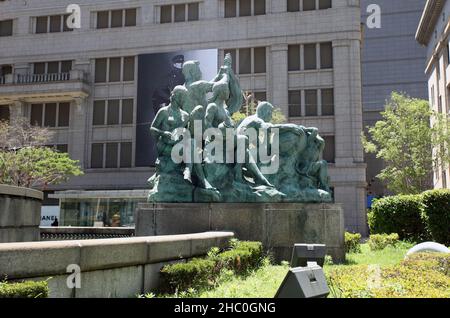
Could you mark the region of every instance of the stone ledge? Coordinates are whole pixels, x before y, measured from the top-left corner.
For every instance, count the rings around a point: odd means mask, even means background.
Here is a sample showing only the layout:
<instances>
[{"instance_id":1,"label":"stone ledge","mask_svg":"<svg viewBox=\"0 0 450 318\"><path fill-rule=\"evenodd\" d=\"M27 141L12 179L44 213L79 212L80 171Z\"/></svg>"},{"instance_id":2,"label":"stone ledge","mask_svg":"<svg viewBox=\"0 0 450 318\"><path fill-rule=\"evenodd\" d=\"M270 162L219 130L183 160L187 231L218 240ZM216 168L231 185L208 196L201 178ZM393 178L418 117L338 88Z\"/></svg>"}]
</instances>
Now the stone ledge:
<instances>
[{"instance_id":1,"label":"stone ledge","mask_svg":"<svg viewBox=\"0 0 450 318\"><path fill-rule=\"evenodd\" d=\"M39 200L42 201L44 197L43 192L36 190L27 188L12 186L1 184L0 185L0 195L5 195L22 197L26 197Z\"/></svg>"},{"instance_id":2,"label":"stone ledge","mask_svg":"<svg viewBox=\"0 0 450 318\"><path fill-rule=\"evenodd\" d=\"M15 279L41 277L66 274L66 269L69 264L79 264L82 272L125 267L158 263L166 261L172 261L206 254L212 246L225 247L228 240L235 235L231 232L208 232L208 233L162 236L93 240L42 242L18 243L10 243L0 244L0 277L7 275L8 279Z\"/></svg>"}]
</instances>

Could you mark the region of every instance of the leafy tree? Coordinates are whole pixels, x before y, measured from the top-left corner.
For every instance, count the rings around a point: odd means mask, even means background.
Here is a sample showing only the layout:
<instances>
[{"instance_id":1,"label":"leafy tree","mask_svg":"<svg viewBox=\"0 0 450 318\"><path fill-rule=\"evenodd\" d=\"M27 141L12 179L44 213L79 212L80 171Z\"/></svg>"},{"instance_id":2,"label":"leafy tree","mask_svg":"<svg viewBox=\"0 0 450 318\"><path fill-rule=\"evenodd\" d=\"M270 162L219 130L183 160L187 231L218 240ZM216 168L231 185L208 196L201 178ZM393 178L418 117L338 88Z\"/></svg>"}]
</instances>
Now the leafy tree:
<instances>
[{"instance_id":1,"label":"leafy tree","mask_svg":"<svg viewBox=\"0 0 450 318\"><path fill-rule=\"evenodd\" d=\"M52 148L44 146L49 142L52 135L47 129L30 125L26 119L15 119L11 124L4 122L0 122L0 184L6 184L31 188L39 188L43 189L47 186L61 183L66 181L72 176L76 176L83 175L77 161L70 159L68 153L61 153Z\"/></svg>"},{"instance_id":2,"label":"leafy tree","mask_svg":"<svg viewBox=\"0 0 450 318\"><path fill-rule=\"evenodd\" d=\"M450 159L448 153L448 149L445 145L449 145L450 138L448 129L449 125L448 119L432 111L427 101L413 98L401 93L393 92L382 115L383 119L379 121L372 127L368 127L369 139L363 133L362 140L366 153L376 153L377 158L383 159L386 166L377 177L386 182L389 190L399 194L414 194L422 192L430 187L430 176L433 166L439 163L448 163ZM435 124L430 125L432 117Z\"/></svg>"}]
</instances>

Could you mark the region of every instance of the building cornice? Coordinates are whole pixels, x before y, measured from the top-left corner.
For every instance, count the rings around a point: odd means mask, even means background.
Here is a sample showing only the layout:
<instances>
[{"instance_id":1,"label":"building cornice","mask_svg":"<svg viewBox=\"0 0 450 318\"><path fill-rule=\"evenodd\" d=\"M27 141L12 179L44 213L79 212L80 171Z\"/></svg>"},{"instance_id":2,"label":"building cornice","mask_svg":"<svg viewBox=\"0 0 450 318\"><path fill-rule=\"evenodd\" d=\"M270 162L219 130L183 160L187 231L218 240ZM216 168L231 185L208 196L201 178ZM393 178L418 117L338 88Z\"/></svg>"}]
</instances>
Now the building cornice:
<instances>
[{"instance_id":1,"label":"building cornice","mask_svg":"<svg viewBox=\"0 0 450 318\"><path fill-rule=\"evenodd\" d=\"M427 0L416 33L416 39L419 43L423 45L427 45L432 35L441 12L446 0Z\"/></svg>"}]
</instances>

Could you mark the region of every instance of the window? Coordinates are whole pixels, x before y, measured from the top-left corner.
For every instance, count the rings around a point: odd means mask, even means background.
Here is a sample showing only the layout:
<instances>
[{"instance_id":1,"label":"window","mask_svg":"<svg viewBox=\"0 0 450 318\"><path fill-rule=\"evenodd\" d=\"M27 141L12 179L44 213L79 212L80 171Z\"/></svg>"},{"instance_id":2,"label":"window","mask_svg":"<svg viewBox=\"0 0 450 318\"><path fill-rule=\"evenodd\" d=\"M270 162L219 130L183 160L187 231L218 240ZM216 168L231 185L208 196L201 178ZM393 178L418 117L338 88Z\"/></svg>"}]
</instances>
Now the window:
<instances>
[{"instance_id":1,"label":"window","mask_svg":"<svg viewBox=\"0 0 450 318\"><path fill-rule=\"evenodd\" d=\"M12 74L13 72L13 66L11 65L0 65L0 77L5 75Z\"/></svg>"},{"instance_id":2,"label":"window","mask_svg":"<svg viewBox=\"0 0 450 318\"><path fill-rule=\"evenodd\" d=\"M304 46L304 69L307 70L312 70L317 68L317 63L316 48L316 44L308 44Z\"/></svg>"},{"instance_id":3,"label":"window","mask_svg":"<svg viewBox=\"0 0 450 318\"><path fill-rule=\"evenodd\" d=\"M107 143L96 143L92 144L91 149L91 168L127 168L132 166L132 142L109 142Z\"/></svg>"},{"instance_id":4,"label":"window","mask_svg":"<svg viewBox=\"0 0 450 318\"><path fill-rule=\"evenodd\" d=\"M33 64L33 73L36 74L50 74L67 73L71 71L72 67L72 61L55 61L51 62L38 62Z\"/></svg>"},{"instance_id":5,"label":"window","mask_svg":"<svg viewBox=\"0 0 450 318\"><path fill-rule=\"evenodd\" d=\"M127 99L121 100L117 99L115 100L100 100L94 101L93 114L93 126L106 125L120 125L118 124L127 125L133 123L134 113L134 99Z\"/></svg>"},{"instance_id":6,"label":"window","mask_svg":"<svg viewBox=\"0 0 450 318\"><path fill-rule=\"evenodd\" d=\"M301 91L289 91L288 101L289 105L289 117L300 117L302 116L301 111Z\"/></svg>"},{"instance_id":7,"label":"window","mask_svg":"<svg viewBox=\"0 0 450 318\"><path fill-rule=\"evenodd\" d=\"M104 83L108 81L111 82L134 81L135 65L135 57L120 57L116 58L103 58L95 60L95 83Z\"/></svg>"},{"instance_id":8,"label":"window","mask_svg":"<svg viewBox=\"0 0 450 318\"><path fill-rule=\"evenodd\" d=\"M316 9L316 0L303 0L303 11L311 11Z\"/></svg>"},{"instance_id":9,"label":"window","mask_svg":"<svg viewBox=\"0 0 450 318\"><path fill-rule=\"evenodd\" d=\"M195 21L199 20L199 3L197 2L195 3L182 4L170 5L165 5L160 7L160 23L184 22L189 21Z\"/></svg>"},{"instance_id":10,"label":"window","mask_svg":"<svg viewBox=\"0 0 450 318\"><path fill-rule=\"evenodd\" d=\"M164 5L166 6L161 6L160 21L160 23L171 23L172 21L172 6L170 5Z\"/></svg>"},{"instance_id":11,"label":"window","mask_svg":"<svg viewBox=\"0 0 450 318\"><path fill-rule=\"evenodd\" d=\"M320 10L332 8L332 0L319 0L319 8Z\"/></svg>"},{"instance_id":12,"label":"window","mask_svg":"<svg viewBox=\"0 0 450 318\"><path fill-rule=\"evenodd\" d=\"M61 153L68 153L68 145L66 144L59 144L55 146L56 150Z\"/></svg>"},{"instance_id":13,"label":"window","mask_svg":"<svg viewBox=\"0 0 450 318\"><path fill-rule=\"evenodd\" d=\"M300 11L300 1L302 0L287 0L287 11L290 12L296 12Z\"/></svg>"},{"instance_id":14,"label":"window","mask_svg":"<svg viewBox=\"0 0 450 318\"><path fill-rule=\"evenodd\" d=\"M224 18L239 17L262 15L266 15L266 11L265 0L224 0Z\"/></svg>"},{"instance_id":15,"label":"window","mask_svg":"<svg viewBox=\"0 0 450 318\"><path fill-rule=\"evenodd\" d=\"M96 15L97 19L96 24L96 29L115 28L128 27L137 25L137 8L132 8L130 9L123 9L107 11L98 11Z\"/></svg>"},{"instance_id":16,"label":"window","mask_svg":"<svg viewBox=\"0 0 450 318\"><path fill-rule=\"evenodd\" d=\"M13 34L13 20L3 20L5 21L0 21L0 37L8 36L12 36Z\"/></svg>"},{"instance_id":17,"label":"window","mask_svg":"<svg viewBox=\"0 0 450 318\"><path fill-rule=\"evenodd\" d=\"M323 136L323 138L325 142L325 147L323 153L323 159L330 163L334 163L335 161L335 137L333 136Z\"/></svg>"},{"instance_id":18,"label":"window","mask_svg":"<svg viewBox=\"0 0 450 318\"><path fill-rule=\"evenodd\" d=\"M300 45L289 45L288 48L288 70L291 71L296 71L300 70Z\"/></svg>"},{"instance_id":19,"label":"window","mask_svg":"<svg viewBox=\"0 0 450 318\"><path fill-rule=\"evenodd\" d=\"M103 168L103 151L104 145L101 143L94 143L96 144L92 144L91 153L91 168Z\"/></svg>"},{"instance_id":20,"label":"window","mask_svg":"<svg viewBox=\"0 0 450 318\"><path fill-rule=\"evenodd\" d=\"M70 103L65 102L63 103L57 103L35 104L31 105L30 119L30 123L33 125L49 127L69 127L70 119Z\"/></svg>"},{"instance_id":21,"label":"window","mask_svg":"<svg viewBox=\"0 0 450 318\"><path fill-rule=\"evenodd\" d=\"M188 4L188 21L198 21L199 19L199 3L192 3Z\"/></svg>"},{"instance_id":22,"label":"window","mask_svg":"<svg viewBox=\"0 0 450 318\"><path fill-rule=\"evenodd\" d=\"M333 116L334 114L334 90L332 89L322 89L321 91L322 111L322 115L325 116Z\"/></svg>"},{"instance_id":23,"label":"window","mask_svg":"<svg viewBox=\"0 0 450 318\"><path fill-rule=\"evenodd\" d=\"M318 115L317 106L317 90L305 90L305 116L316 116Z\"/></svg>"},{"instance_id":24,"label":"window","mask_svg":"<svg viewBox=\"0 0 450 318\"><path fill-rule=\"evenodd\" d=\"M254 95L254 102L257 103L264 101L268 100L267 99L266 92L256 92L252 95Z\"/></svg>"},{"instance_id":25,"label":"window","mask_svg":"<svg viewBox=\"0 0 450 318\"><path fill-rule=\"evenodd\" d=\"M67 20L69 16L68 14L62 14L58 15L46 16L35 17L35 33L38 34L49 33L53 33L73 31L73 29L67 27Z\"/></svg>"},{"instance_id":26,"label":"window","mask_svg":"<svg viewBox=\"0 0 450 318\"><path fill-rule=\"evenodd\" d=\"M331 41L326 43L321 43L320 46L321 69L329 69L333 68L333 50Z\"/></svg>"},{"instance_id":27,"label":"window","mask_svg":"<svg viewBox=\"0 0 450 318\"><path fill-rule=\"evenodd\" d=\"M230 49L224 50L225 55L230 54L232 55L233 63L233 69L237 74L266 73L266 47L259 47L257 48L252 48ZM238 63L239 69L236 69L236 63ZM238 57L238 61L236 61L236 57ZM253 64L253 69L251 68Z\"/></svg>"},{"instance_id":28,"label":"window","mask_svg":"<svg viewBox=\"0 0 450 318\"><path fill-rule=\"evenodd\" d=\"M9 106L5 106L3 105L1 106L0 107L0 121L4 121L9 122L10 118L10 115Z\"/></svg>"}]
</instances>

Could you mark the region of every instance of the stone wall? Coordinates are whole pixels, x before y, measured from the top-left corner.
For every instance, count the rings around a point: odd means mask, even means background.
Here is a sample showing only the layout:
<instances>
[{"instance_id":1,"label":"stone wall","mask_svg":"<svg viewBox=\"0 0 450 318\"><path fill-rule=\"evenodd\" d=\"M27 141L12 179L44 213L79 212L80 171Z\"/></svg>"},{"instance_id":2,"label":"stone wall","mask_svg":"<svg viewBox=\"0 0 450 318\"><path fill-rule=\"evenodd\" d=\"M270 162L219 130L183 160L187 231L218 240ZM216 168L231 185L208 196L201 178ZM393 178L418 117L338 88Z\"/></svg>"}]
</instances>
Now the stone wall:
<instances>
[{"instance_id":1,"label":"stone wall","mask_svg":"<svg viewBox=\"0 0 450 318\"><path fill-rule=\"evenodd\" d=\"M262 204L252 203L248 204L212 203L192 203L190 204L140 204L135 215L136 228L135 236L178 234L208 231L233 231L238 239L245 240L259 241L263 243L266 249L273 253L277 261L290 260L294 243L327 244L327 254L332 256L335 262L340 262L345 259L344 236L344 214L341 204L298 204L294 203Z\"/></svg>"},{"instance_id":2,"label":"stone wall","mask_svg":"<svg viewBox=\"0 0 450 318\"><path fill-rule=\"evenodd\" d=\"M41 211L41 206L43 198L43 194L42 192L30 189L4 185L0 185L0 243L15 242L39 241L40 237L39 230Z\"/></svg>"},{"instance_id":3,"label":"stone wall","mask_svg":"<svg viewBox=\"0 0 450 318\"><path fill-rule=\"evenodd\" d=\"M132 238L93 240L20 243L14 243L0 244L0 278L7 276L8 280L46 280L51 277L49 281L50 297L57 298L131 297L154 290L159 284L159 271L166 264L204 255L214 246L225 248L234 234L229 232L210 232L196 234ZM79 265L81 288L68 288L67 281L69 277L68 269L70 265Z\"/></svg>"}]
</instances>

